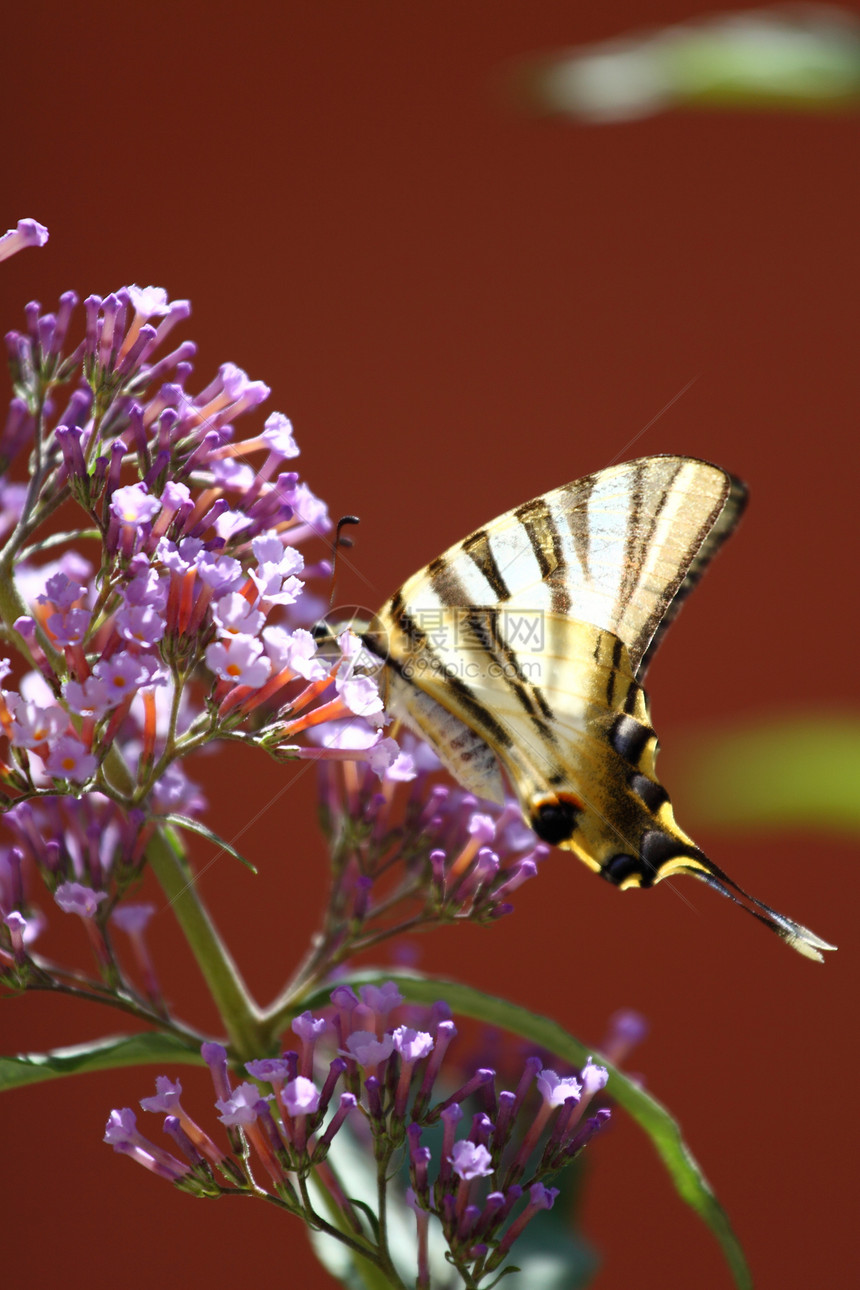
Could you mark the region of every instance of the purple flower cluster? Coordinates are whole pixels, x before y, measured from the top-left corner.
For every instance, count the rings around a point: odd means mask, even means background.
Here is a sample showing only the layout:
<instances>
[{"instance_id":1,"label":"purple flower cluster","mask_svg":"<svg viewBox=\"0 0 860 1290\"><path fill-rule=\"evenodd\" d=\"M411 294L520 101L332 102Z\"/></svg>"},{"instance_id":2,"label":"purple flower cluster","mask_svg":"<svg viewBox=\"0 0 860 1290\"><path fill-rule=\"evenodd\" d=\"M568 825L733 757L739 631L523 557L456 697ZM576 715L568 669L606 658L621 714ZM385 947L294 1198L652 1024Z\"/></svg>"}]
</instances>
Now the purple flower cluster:
<instances>
[{"instance_id":1,"label":"purple flower cluster","mask_svg":"<svg viewBox=\"0 0 860 1290\"><path fill-rule=\"evenodd\" d=\"M417 1287L430 1286L431 1218L438 1223L451 1259L467 1284L475 1285L502 1263L534 1214L551 1207L558 1193L547 1181L578 1154L610 1116L606 1107L585 1115L607 1080L607 1071L589 1060L578 1076L557 1074L536 1057L527 1059L516 1088L499 1090L494 1070L479 1067L450 1091L436 1089L452 1079L444 1059L457 1032L444 1002L422 1010L410 1008L409 1024L389 1024L389 1015L404 1002L395 984L336 987L324 1016L305 1012L291 1023L300 1046L276 1058L246 1063L252 1082L231 1084L226 1052L219 1044L204 1044L203 1054L212 1074L219 1117L229 1136L230 1152L222 1152L182 1108L180 1084L159 1076L156 1095L141 1102L142 1109L166 1114L164 1126L179 1154L154 1145L139 1132L131 1109L112 1111L105 1140L149 1169L203 1196L241 1188L275 1196L289 1209L334 1232L314 1210L305 1180L313 1173L343 1217L349 1243L372 1257L373 1235L339 1181L335 1138L348 1119L353 1139L365 1144L383 1182L392 1180L391 1160L406 1146L410 1187L398 1198L413 1209L417 1230ZM435 1152L421 1142L424 1131L439 1123L442 1129L441 1147ZM255 1159L270 1181L255 1180L250 1159Z\"/></svg>"},{"instance_id":2,"label":"purple flower cluster","mask_svg":"<svg viewBox=\"0 0 860 1290\"><path fill-rule=\"evenodd\" d=\"M338 867L336 922L351 929L351 949L364 949L389 936L393 925L399 934L462 919L486 923L512 912L511 895L537 873L539 863L550 851L523 822L519 806L512 800L502 806L481 800L459 788L435 782L440 765L430 748L407 732L399 738L400 750L377 779L373 762L337 761L336 751L347 757L368 738L346 721L325 730L329 756L320 768L321 819Z\"/></svg>"},{"instance_id":3,"label":"purple flower cluster","mask_svg":"<svg viewBox=\"0 0 860 1290\"><path fill-rule=\"evenodd\" d=\"M53 313L28 304L23 328L5 336L14 392L0 437L0 615L11 657L0 660L0 801L14 837L13 850L0 852L0 956L18 968L40 924L25 902L20 861L32 857L59 906L102 928L143 861L154 818L196 813L203 801L185 776L181 760L219 738L244 741L278 758L343 756L342 749L304 738L348 718L365 732L353 754L381 773L398 751L383 734L384 713L376 682L355 670L358 642L348 631L323 655L309 629L317 607L304 580L330 572L325 557L308 566L300 547L331 529L325 507L291 468L299 452L288 417L274 411L250 437L237 437L238 418L255 413L270 391L230 363L198 394L191 389L193 343L165 344L190 313L188 301L169 301L163 289L130 287L83 304L83 334L72 340L78 297L66 292ZM46 241L48 232L34 221L23 221L0 241L0 258Z\"/></svg>"},{"instance_id":4,"label":"purple flower cluster","mask_svg":"<svg viewBox=\"0 0 860 1290\"><path fill-rule=\"evenodd\" d=\"M107 922L131 935L136 964L144 970L147 995L151 1003L161 999L143 940L143 928L153 907L128 904L116 909L117 900L140 878L146 846L154 827L141 810L127 811L98 793L90 793L77 800L66 796L45 796L34 802L20 802L5 813L5 822L15 839L14 847L0 849L0 924L7 929L8 940L0 940L0 973L23 984L34 979L34 964L28 957L28 948L45 928L43 912L29 903L25 890L25 869L36 868L61 912L77 915L82 921L103 973L117 984L125 978L107 933Z\"/></svg>"},{"instance_id":5,"label":"purple flower cluster","mask_svg":"<svg viewBox=\"0 0 860 1290\"><path fill-rule=\"evenodd\" d=\"M381 701L371 678L353 675L351 638L345 635L340 659L321 658L296 606L307 576L328 571L324 560L307 569L298 545L330 529L325 507L288 466L298 453L289 420L276 411L254 437L236 440L234 423L268 397L268 387L228 363L201 393L188 392L194 346L188 341L159 357L164 341L191 310L187 301L169 302L164 290L131 286L104 298L91 296L84 302L85 336L67 357L64 352L77 300L67 292L55 314L28 305L25 330L6 335L15 393L0 441L0 573L10 581L0 607L22 660L4 674L31 669L0 697L0 724L10 751L2 775L9 798L93 783L104 789L103 765L111 749L137 772L124 792L128 801L141 801L173 761L218 736L247 737L248 718L254 713L254 741L283 756L301 754L292 741L310 726L341 717L363 717L375 726L370 746L380 743ZM97 569L75 551L75 542L95 535L102 545ZM76 502L77 516L61 536L50 532L58 509ZM66 548L58 562L39 562L41 550L62 543ZM31 463L29 483L15 481L17 465L26 455ZM304 752L317 758L326 752L315 746Z\"/></svg>"}]
</instances>

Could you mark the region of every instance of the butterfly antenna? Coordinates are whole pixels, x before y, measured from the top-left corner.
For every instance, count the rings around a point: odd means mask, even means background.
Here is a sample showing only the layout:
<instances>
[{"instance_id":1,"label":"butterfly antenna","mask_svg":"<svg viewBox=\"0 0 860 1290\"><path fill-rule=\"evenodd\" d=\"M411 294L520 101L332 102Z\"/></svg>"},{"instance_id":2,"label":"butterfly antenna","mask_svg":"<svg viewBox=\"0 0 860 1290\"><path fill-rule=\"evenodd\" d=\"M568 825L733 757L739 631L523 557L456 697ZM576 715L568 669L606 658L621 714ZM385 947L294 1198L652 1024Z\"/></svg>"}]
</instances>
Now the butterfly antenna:
<instances>
[{"instance_id":1,"label":"butterfly antenna","mask_svg":"<svg viewBox=\"0 0 860 1290\"><path fill-rule=\"evenodd\" d=\"M332 564L331 591L329 605L329 611L334 605L338 564L338 553L340 549L351 549L353 545L352 541L349 537L342 534L343 528L348 525L356 525L360 523L360 518L353 515L347 515L340 518L337 524L335 536L332 545Z\"/></svg>"},{"instance_id":2,"label":"butterfly antenna","mask_svg":"<svg viewBox=\"0 0 860 1290\"><path fill-rule=\"evenodd\" d=\"M832 951L837 947L821 939L804 926L779 913L742 889L717 867L708 862L708 868L690 867L686 872L708 883L712 888L738 905L774 932L785 942L805 957L822 962L824 957L821 951Z\"/></svg>"}]
</instances>

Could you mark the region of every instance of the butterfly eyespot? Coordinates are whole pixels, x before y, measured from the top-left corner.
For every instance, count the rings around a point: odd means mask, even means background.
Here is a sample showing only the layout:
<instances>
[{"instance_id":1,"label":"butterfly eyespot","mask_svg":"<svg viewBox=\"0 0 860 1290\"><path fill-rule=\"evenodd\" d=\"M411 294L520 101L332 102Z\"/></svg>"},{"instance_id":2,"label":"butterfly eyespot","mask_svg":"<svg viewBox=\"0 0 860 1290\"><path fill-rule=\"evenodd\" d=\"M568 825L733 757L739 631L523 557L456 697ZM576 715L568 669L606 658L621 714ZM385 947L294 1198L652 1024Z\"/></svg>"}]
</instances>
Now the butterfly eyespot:
<instances>
[{"instance_id":1,"label":"butterfly eyespot","mask_svg":"<svg viewBox=\"0 0 860 1290\"><path fill-rule=\"evenodd\" d=\"M531 812L531 827L541 840L555 846L570 838L577 828L577 817L582 808L581 803L570 794L541 802Z\"/></svg>"}]
</instances>

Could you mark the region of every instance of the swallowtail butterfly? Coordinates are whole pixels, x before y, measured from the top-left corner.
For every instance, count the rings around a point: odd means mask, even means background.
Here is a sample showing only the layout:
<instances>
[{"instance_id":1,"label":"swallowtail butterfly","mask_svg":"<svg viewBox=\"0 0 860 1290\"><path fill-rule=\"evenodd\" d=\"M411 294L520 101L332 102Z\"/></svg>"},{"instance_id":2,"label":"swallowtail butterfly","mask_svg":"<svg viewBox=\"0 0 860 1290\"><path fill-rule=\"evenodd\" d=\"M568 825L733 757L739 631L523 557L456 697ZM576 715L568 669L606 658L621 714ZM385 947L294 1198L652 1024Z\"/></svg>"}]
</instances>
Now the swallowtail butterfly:
<instances>
[{"instance_id":1,"label":"swallowtail butterfly","mask_svg":"<svg viewBox=\"0 0 860 1290\"><path fill-rule=\"evenodd\" d=\"M707 858L676 823L669 797L655 774L657 744L642 678L665 629L742 513L745 486L717 466L692 458L662 455L627 462L579 479L510 511L464 539L410 578L362 633L364 645L380 666L386 708L431 745L455 778L470 791L496 802L504 800L506 780L514 789L525 820L544 841L571 852L619 889L648 888L673 875L693 874L745 908L800 953L819 961L831 945L750 895Z\"/></svg>"}]
</instances>

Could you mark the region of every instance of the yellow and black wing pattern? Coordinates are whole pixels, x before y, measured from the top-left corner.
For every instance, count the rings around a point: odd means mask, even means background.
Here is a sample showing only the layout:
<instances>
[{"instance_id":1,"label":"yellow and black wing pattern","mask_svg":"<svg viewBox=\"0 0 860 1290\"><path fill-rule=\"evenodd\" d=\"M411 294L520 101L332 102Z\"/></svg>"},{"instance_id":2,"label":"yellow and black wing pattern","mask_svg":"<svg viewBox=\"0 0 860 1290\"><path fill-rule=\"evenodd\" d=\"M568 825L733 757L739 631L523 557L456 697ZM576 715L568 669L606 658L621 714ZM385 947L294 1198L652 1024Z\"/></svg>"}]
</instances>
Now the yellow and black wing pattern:
<instances>
[{"instance_id":1,"label":"yellow and black wing pattern","mask_svg":"<svg viewBox=\"0 0 860 1290\"><path fill-rule=\"evenodd\" d=\"M619 888L652 886L670 875L693 874L739 903L801 953L816 960L832 945L744 892L702 853L676 823L669 797L655 775L656 739L641 678L661 636L686 595L739 518L745 501L745 486L717 466L684 456L654 456L620 464L573 482L512 510L470 535L409 579L382 609L364 639L371 652L384 659L388 709L431 744L455 777L469 790L495 801L503 800L506 780L514 789L526 821L545 842L570 851Z\"/></svg>"}]
</instances>

